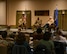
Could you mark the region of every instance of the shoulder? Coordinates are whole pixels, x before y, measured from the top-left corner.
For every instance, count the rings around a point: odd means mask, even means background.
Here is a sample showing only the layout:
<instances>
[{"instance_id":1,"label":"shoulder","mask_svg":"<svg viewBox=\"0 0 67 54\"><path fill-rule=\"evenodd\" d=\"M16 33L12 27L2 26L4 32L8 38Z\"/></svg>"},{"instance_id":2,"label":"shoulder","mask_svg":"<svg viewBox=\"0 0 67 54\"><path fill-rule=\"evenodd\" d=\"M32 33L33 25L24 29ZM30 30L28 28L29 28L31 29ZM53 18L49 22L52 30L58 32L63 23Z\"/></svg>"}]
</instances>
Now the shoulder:
<instances>
[{"instance_id":1,"label":"shoulder","mask_svg":"<svg viewBox=\"0 0 67 54\"><path fill-rule=\"evenodd\" d=\"M54 42L51 40L49 40L51 46L54 48Z\"/></svg>"},{"instance_id":2,"label":"shoulder","mask_svg":"<svg viewBox=\"0 0 67 54\"><path fill-rule=\"evenodd\" d=\"M53 41L51 40L48 41L52 44L53 44Z\"/></svg>"}]
</instances>

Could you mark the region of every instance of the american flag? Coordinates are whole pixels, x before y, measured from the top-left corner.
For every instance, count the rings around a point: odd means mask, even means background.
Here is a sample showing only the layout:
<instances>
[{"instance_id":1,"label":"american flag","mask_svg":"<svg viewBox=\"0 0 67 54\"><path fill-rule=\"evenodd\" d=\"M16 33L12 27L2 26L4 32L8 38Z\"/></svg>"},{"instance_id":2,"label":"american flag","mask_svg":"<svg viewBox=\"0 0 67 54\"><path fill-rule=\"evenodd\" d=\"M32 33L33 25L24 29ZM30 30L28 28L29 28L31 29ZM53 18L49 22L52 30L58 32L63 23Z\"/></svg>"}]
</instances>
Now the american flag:
<instances>
[{"instance_id":1,"label":"american flag","mask_svg":"<svg viewBox=\"0 0 67 54\"><path fill-rule=\"evenodd\" d=\"M55 24L57 28L58 25L58 9L56 7L55 14Z\"/></svg>"}]
</instances>

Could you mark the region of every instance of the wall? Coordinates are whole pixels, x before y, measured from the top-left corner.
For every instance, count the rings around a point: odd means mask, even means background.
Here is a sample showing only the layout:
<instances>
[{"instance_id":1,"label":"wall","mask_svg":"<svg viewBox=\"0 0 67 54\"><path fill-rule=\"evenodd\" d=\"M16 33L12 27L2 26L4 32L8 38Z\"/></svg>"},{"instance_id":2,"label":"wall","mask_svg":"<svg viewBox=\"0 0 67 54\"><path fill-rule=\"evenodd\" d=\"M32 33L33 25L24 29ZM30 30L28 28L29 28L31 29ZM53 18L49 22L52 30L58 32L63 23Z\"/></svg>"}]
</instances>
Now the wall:
<instances>
[{"instance_id":1,"label":"wall","mask_svg":"<svg viewBox=\"0 0 67 54\"><path fill-rule=\"evenodd\" d=\"M0 1L0 25L6 25L6 2L4 1Z\"/></svg>"},{"instance_id":2,"label":"wall","mask_svg":"<svg viewBox=\"0 0 67 54\"><path fill-rule=\"evenodd\" d=\"M33 25L36 20L38 16L34 16L34 11L37 10L50 10L50 14L53 18L54 14L54 10L56 9L56 4L57 6L57 8L60 10L67 9L67 5L66 7L67 3L67 0L31 0L27 1L29 0L23 1L25 0L21 1L22 0L18 1L8 1L7 4L7 20L8 18L7 23L10 25L16 25L16 11L19 10L31 10L31 15L32 13L31 18L31 25ZM44 25L46 23L49 17L50 16L39 16L41 20L42 19Z\"/></svg>"}]
</instances>

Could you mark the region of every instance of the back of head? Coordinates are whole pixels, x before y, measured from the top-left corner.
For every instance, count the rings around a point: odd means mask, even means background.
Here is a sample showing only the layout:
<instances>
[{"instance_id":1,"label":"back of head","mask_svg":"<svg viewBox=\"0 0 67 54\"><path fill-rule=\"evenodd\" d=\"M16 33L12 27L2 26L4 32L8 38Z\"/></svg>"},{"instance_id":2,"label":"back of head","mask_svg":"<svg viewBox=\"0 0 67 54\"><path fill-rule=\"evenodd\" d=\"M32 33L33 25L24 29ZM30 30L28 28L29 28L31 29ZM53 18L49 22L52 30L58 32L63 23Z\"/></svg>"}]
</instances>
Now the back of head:
<instances>
[{"instance_id":1,"label":"back of head","mask_svg":"<svg viewBox=\"0 0 67 54\"><path fill-rule=\"evenodd\" d=\"M50 37L51 37L51 33L49 32L45 32L43 38L44 40L49 41Z\"/></svg>"},{"instance_id":2,"label":"back of head","mask_svg":"<svg viewBox=\"0 0 67 54\"><path fill-rule=\"evenodd\" d=\"M25 40L25 35L21 32L19 32L16 38L16 43L20 45L24 43L26 39Z\"/></svg>"},{"instance_id":3,"label":"back of head","mask_svg":"<svg viewBox=\"0 0 67 54\"><path fill-rule=\"evenodd\" d=\"M3 36L1 37L5 39L7 36L7 32L5 31L3 31L1 35Z\"/></svg>"},{"instance_id":4,"label":"back of head","mask_svg":"<svg viewBox=\"0 0 67 54\"><path fill-rule=\"evenodd\" d=\"M42 32L42 29L40 28L38 28L36 32L38 33L38 34Z\"/></svg>"}]
</instances>

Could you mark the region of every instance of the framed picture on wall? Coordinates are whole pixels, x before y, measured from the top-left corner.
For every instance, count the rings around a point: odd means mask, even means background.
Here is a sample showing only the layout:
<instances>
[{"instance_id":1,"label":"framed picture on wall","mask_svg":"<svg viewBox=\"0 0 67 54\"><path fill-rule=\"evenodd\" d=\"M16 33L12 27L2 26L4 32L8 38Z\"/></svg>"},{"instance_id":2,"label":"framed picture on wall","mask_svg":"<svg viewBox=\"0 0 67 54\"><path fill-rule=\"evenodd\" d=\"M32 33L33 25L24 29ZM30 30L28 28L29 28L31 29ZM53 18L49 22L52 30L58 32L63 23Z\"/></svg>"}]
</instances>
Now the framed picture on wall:
<instances>
[{"instance_id":1,"label":"framed picture on wall","mask_svg":"<svg viewBox=\"0 0 67 54\"><path fill-rule=\"evenodd\" d=\"M35 10L34 13L35 16L49 16L49 10Z\"/></svg>"}]
</instances>

